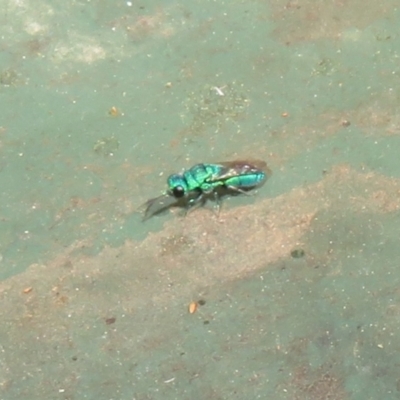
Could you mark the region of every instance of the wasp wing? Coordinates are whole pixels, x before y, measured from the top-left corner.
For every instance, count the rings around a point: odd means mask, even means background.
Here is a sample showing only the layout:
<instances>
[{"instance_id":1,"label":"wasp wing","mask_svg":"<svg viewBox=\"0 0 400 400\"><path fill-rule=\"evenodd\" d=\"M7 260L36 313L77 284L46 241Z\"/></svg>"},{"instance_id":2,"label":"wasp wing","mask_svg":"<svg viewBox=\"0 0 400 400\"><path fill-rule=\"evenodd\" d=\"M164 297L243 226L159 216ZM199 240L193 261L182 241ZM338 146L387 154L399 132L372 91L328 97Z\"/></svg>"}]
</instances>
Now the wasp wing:
<instances>
[{"instance_id":1,"label":"wasp wing","mask_svg":"<svg viewBox=\"0 0 400 400\"><path fill-rule=\"evenodd\" d=\"M238 161L219 162L215 165L221 166L220 171L218 174L207 179L208 182L224 181L233 177L247 175L256 173L262 171L268 176L272 173L265 162L261 160L236 160Z\"/></svg>"}]
</instances>

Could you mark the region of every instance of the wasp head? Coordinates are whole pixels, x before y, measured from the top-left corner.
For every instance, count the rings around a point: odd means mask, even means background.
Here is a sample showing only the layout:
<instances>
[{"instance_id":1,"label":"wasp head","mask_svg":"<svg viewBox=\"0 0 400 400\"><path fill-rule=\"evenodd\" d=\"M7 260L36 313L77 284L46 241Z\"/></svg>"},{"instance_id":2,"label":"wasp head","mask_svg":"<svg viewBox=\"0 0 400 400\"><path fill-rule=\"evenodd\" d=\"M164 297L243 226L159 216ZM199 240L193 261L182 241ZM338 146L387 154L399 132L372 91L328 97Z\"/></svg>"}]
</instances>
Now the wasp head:
<instances>
[{"instance_id":1,"label":"wasp head","mask_svg":"<svg viewBox=\"0 0 400 400\"><path fill-rule=\"evenodd\" d=\"M174 174L169 176L167 180L168 188L168 192L176 198L181 198L185 196L185 195L188 191L188 187L187 183L185 179L182 175L176 174Z\"/></svg>"}]
</instances>

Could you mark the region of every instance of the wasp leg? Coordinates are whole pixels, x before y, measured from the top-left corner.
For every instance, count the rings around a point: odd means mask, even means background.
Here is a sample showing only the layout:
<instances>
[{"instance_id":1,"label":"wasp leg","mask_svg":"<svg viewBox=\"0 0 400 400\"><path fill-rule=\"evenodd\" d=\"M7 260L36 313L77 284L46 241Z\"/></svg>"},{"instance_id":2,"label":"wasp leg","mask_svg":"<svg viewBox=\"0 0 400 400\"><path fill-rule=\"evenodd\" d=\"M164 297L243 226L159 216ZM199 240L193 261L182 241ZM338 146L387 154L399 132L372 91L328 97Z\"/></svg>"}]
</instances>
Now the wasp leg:
<instances>
[{"instance_id":1,"label":"wasp leg","mask_svg":"<svg viewBox=\"0 0 400 400\"><path fill-rule=\"evenodd\" d=\"M247 191L246 191L234 186L226 186L227 188L228 189L235 192L240 193L245 195L250 196L254 195L254 193L250 193Z\"/></svg>"},{"instance_id":2,"label":"wasp leg","mask_svg":"<svg viewBox=\"0 0 400 400\"><path fill-rule=\"evenodd\" d=\"M190 212L199 207L204 205L204 204L206 200L203 192L199 192L198 196L189 200L188 200L187 204L185 208L185 216Z\"/></svg>"},{"instance_id":3,"label":"wasp leg","mask_svg":"<svg viewBox=\"0 0 400 400\"><path fill-rule=\"evenodd\" d=\"M214 200L216 204L217 212L217 216L219 217L222 205L222 202L221 197L217 191L214 191Z\"/></svg>"}]
</instances>

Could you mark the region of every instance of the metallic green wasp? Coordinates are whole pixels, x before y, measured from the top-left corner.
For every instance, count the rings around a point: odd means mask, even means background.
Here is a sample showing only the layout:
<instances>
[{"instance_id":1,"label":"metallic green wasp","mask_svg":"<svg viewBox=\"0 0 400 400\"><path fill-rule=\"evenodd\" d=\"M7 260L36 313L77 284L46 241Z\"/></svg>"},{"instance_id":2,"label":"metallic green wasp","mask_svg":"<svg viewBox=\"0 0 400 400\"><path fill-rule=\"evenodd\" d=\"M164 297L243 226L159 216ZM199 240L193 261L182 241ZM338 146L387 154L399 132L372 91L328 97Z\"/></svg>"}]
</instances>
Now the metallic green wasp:
<instances>
[{"instance_id":1,"label":"metallic green wasp","mask_svg":"<svg viewBox=\"0 0 400 400\"><path fill-rule=\"evenodd\" d=\"M197 164L180 174L173 174L168 177L167 182L168 188L166 192L160 196L156 198L148 200L145 204L144 220L167 209L172 206L180 206L190 209L193 207L204 205L208 198L213 198L220 207L220 200L223 195L230 194L247 194L248 191L260 186L263 184L271 172L263 161L254 160L252 161L241 161L223 162L212 164Z\"/></svg>"}]
</instances>

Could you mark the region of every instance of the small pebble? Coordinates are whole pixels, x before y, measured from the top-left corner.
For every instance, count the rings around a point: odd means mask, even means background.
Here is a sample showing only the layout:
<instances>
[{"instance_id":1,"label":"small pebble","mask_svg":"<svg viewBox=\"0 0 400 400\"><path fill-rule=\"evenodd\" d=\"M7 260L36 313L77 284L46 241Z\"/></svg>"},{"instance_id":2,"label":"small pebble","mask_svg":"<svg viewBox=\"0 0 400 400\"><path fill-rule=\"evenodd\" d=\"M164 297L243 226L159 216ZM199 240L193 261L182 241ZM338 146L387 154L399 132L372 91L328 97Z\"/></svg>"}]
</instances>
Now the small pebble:
<instances>
[{"instance_id":1,"label":"small pebble","mask_svg":"<svg viewBox=\"0 0 400 400\"><path fill-rule=\"evenodd\" d=\"M342 120L341 124L343 127L347 127L351 125L350 121L346 120Z\"/></svg>"}]
</instances>

